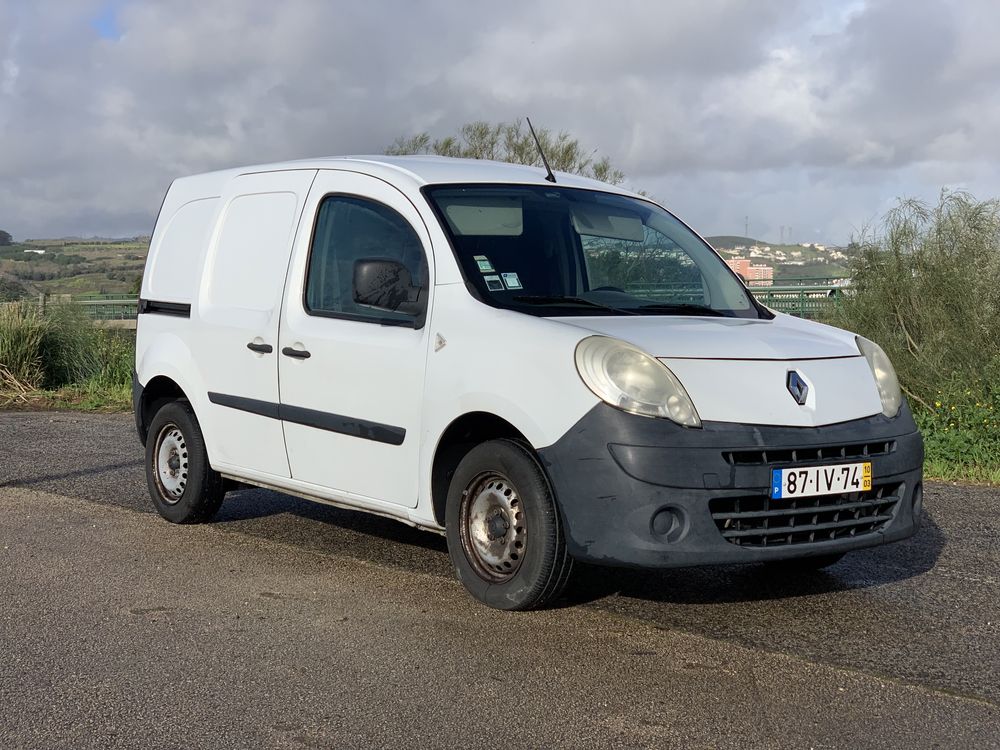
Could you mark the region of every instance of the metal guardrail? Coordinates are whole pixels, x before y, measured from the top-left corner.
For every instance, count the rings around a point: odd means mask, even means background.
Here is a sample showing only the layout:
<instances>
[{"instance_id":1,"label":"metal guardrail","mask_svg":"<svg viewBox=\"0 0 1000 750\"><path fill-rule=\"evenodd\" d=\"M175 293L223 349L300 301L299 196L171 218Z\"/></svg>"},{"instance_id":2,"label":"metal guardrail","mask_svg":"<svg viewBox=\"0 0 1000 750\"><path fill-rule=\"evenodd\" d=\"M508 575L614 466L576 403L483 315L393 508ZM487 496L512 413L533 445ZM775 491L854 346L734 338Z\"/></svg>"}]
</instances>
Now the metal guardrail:
<instances>
[{"instance_id":1,"label":"metal guardrail","mask_svg":"<svg viewBox=\"0 0 1000 750\"><path fill-rule=\"evenodd\" d=\"M102 321L113 320L133 320L137 318L138 309L138 298L124 296L120 299L73 299L72 303L83 308L91 318Z\"/></svg>"},{"instance_id":2,"label":"metal guardrail","mask_svg":"<svg viewBox=\"0 0 1000 750\"><path fill-rule=\"evenodd\" d=\"M804 318L814 319L835 305L848 287L833 285L814 286L796 285L749 288L759 302L774 310Z\"/></svg>"},{"instance_id":3,"label":"metal guardrail","mask_svg":"<svg viewBox=\"0 0 1000 750\"><path fill-rule=\"evenodd\" d=\"M816 318L831 307L849 287L844 285L844 279L803 279L785 283L779 286L750 286L749 290L763 305L778 311L805 318ZM101 321L137 319L138 298L132 295L122 294L93 295L65 295L39 296L38 303L41 309L48 305L68 302L81 307L92 319Z\"/></svg>"}]
</instances>

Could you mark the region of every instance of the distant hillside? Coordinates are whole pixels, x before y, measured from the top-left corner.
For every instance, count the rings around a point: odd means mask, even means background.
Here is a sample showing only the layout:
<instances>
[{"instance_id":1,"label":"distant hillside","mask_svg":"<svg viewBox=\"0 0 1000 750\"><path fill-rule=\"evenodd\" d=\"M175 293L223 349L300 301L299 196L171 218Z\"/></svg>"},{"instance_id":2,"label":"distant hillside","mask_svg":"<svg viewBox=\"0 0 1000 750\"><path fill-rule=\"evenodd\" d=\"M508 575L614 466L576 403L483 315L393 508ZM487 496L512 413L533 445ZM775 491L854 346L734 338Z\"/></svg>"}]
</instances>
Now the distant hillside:
<instances>
[{"instance_id":1,"label":"distant hillside","mask_svg":"<svg viewBox=\"0 0 1000 750\"><path fill-rule=\"evenodd\" d=\"M845 277L850 275L849 267L852 249L818 244L801 245L797 244L769 243L748 237L723 235L704 238L725 257L747 257L755 263L774 267L774 278L777 283L801 279ZM746 248L737 251L736 247Z\"/></svg>"},{"instance_id":2,"label":"distant hillside","mask_svg":"<svg viewBox=\"0 0 1000 750\"><path fill-rule=\"evenodd\" d=\"M733 248L737 246L742 246L749 247L755 245L759 245L768 244L752 238L740 236L710 236L705 238L714 248Z\"/></svg>"},{"instance_id":3,"label":"distant hillside","mask_svg":"<svg viewBox=\"0 0 1000 750\"><path fill-rule=\"evenodd\" d=\"M59 294L117 293L130 294L137 292L148 248L148 237L129 240L84 239L75 241L66 239L30 240L0 248L0 277L4 282L0 287L0 299L41 293Z\"/></svg>"}]
</instances>

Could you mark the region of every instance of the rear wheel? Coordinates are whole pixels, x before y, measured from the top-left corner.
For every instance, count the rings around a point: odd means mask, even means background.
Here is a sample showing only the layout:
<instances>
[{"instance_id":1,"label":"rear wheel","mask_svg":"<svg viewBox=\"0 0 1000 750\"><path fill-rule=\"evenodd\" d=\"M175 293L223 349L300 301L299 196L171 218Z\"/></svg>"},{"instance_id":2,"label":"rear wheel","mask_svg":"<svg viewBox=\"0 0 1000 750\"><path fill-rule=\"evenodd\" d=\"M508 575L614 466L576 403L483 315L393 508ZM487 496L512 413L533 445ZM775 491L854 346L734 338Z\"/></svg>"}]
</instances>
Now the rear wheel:
<instances>
[{"instance_id":1,"label":"rear wheel","mask_svg":"<svg viewBox=\"0 0 1000 750\"><path fill-rule=\"evenodd\" d=\"M158 410L151 421L146 446L146 472L148 488L154 505L161 516L174 523L197 523L207 521L214 517L222 503L225 494L223 478L210 467L201 430L193 411L187 401L173 401L165 404Z\"/></svg>"},{"instance_id":2,"label":"rear wheel","mask_svg":"<svg viewBox=\"0 0 1000 750\"><path fill-rule=\"evenodd\" d=\"M473 448L459 464L452 479L447 500L446 523L449 552L458 578L474 597L492 607L507 610L523 610L541 607L559 595L565 587L572 569L572 559L567 552L562 524L548 480L531 451L520 443L510 440L492 440Z\"/></svg>"}]
</instances>

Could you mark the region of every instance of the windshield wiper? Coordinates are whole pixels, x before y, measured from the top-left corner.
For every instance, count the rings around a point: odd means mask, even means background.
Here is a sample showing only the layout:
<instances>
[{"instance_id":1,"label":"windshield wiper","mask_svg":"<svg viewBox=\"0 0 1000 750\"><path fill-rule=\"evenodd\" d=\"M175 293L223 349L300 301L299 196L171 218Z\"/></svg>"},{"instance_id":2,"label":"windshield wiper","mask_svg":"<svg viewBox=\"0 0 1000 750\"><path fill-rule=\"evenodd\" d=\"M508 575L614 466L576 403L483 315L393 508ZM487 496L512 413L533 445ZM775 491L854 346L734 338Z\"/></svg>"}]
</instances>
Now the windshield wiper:
<instances>
[{"instance_id":1,"label":"windshield wiper","mask_svg":"<svg viewBox=\"0 0 1000 750\"><path fill-rule=\"evenodd\" d=\"M519 295L510 298L514 301L532 305L580 305L623 314L634 315L641 314L632 310L611 306L580 297L551 295Z\"/></svg>"},{"instance_id":2,"label":"windshield wiper","mask_svg":"<svg viewBox=\"0 0 1000 750\"><path fill-rule=\"evenodd\" d=\"M643 304L636 308L638 310L644 310L674 314L685 315L685 314L721 317L731 317L720 311L707 306L693 303L655 303L653 304Z\"/></svg>"}]
</instances>

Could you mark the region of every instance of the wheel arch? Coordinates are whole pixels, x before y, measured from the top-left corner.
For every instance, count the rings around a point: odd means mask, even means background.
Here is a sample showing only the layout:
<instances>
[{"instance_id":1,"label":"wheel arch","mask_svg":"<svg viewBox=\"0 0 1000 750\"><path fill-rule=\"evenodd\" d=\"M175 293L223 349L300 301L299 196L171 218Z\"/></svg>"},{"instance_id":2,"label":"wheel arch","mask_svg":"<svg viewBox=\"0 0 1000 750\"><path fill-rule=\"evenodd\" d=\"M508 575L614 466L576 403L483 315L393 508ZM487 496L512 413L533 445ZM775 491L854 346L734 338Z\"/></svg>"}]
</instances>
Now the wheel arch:
<instances>
[{"instance_id":1,"label":"wheel arch","mask_svg":"<svg viewBox=\"0 0 1000 750\"><path fill-rule=\"evenodd\" d=\"M487 411L476 411L466 413L454 419L442 433L435 449L431 472L431 493L434 518L440 527L445 527L445 515L448 491L451 478L462 459L473 447L488 440L505 438L520 441L534 452L534 448L521 430L504 418Z\"/></svg>"},{"instance_id":2,"label":"wheel arch","mask_svg":"<svg viewBox=\"0 0 1000 750\"><path fill-rule=\"evenodd\" d=\"M137 351L133 398L136 410L135 419L140 438L145 444L149 425L159 406L167 400L176 399L185 399L200 419L206 399L199 369L187 344L176 331L157 331L139 330L137 338Z\"/></svg>"},{"instance_id":3,"label":"wheel arch","mask_svg":"<svg viewBox=\"0 0 1000 750\"><path fill-rule=\"evenodd\" d=\"M136 416L137 425L143 445L147 440L149 426L154 416L161 406L169 401L184 400L190 403L190 399L180 385L171 378L165 375L156 375L144 386L136 407L137 411Z\"/></svg>"}]
</instances>

